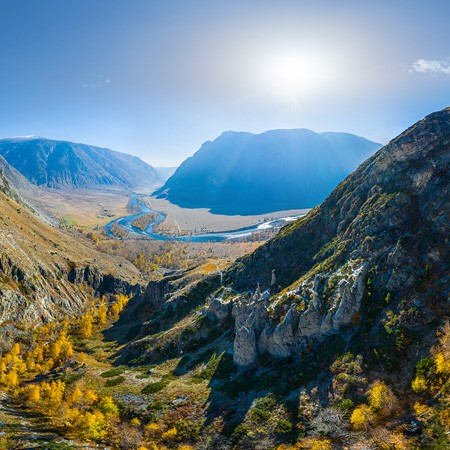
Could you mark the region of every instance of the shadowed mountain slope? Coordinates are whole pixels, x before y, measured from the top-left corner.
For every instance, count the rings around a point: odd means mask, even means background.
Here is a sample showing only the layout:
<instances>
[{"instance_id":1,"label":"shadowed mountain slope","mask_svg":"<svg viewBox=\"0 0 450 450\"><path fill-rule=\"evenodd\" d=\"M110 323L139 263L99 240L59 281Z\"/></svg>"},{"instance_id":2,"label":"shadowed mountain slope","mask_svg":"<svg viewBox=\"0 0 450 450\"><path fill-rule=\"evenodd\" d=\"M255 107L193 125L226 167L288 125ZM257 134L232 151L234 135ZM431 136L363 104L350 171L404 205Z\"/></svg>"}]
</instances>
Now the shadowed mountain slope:
<instances>
[{"instance_id":1,"label":"shadowed mountain slope","mask_svg":"<svg viewBox=\"0 0 450 450\"><path fill-rule=\"evenodd\" d=\"M0 139L0 155L35 185L61 189L88 188L105 188L109 187L130 188L149 186L154 186L164 182L157 170L137 157L113 151L109 149L64 141L58 141L37 137L28 138L12 138Z\"/></svg>"},{"instance_id":2,"label":"shadowed mountain slope","mask_svg":"<svg viewBox=\"0 0 450 450\"><path fill-rule=\"evenodd\" d=\"M248 256L237 262L230 272L230 277L238 288L253 288L258 282L267 287L271 277L271 271L275 270L278 284L284 288L300 278L313 268L317 267L332 258L344 261L349 258L375 259L378 255L383 258L384 281L389 284L399 285L398 274L406 270L414 274L414 266L419 265L422 269L434 259L442 260L448 235L448 197L448 169L450 149L450 109L431 114L414 125L381 149L341 183L320 206L314 209L305 217L285 227L278 236ZM406 267L398 267L400 255L404 258Z\"/></svg>"},{"instance_id":3,"label":"shadowed mountain slope","mask_svg":"<svg viewBox=\"0 0 450 450\"><path fill-rule=\"evenodd\" d=\"M294 130L275 130L256 135L242 132L226 132L212 142L206 142L194 156L187 159L155 194L183 207L209 207L213 213L228 214L258 214L282 210L316 207L337 184L363 161L378 149L380 145L360 137L344 133L324 133L320 134L304 129Z\"/></svg>"}]
</instances>

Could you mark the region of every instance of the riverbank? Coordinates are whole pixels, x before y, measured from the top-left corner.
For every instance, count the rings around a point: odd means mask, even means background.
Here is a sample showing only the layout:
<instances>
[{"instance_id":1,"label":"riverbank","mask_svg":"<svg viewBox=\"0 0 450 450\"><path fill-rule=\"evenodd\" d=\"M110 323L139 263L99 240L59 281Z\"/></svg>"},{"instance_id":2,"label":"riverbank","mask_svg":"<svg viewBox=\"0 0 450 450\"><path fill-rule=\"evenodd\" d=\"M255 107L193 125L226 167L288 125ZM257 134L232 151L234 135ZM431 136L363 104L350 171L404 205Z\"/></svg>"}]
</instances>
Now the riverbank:
<instances>
[{"instance_id":1,"label":"riverbank","mask_svg":"<svg viewBox=\"0 0 450 450\"><path fill-rule=\"evenodd\" d=\"M133 195L130 199L130 203L132 210L136 210L140 209L140 212L131 215L118 218L108 223L105 227L106 232L108 236L124 239L138 235L151 239L162 241L169 241L171 240L189 242L219 242L236 239L239 240L252 238L253 235L257 235L262 239L267 239L285 224L303 216L305 214L282 216L284 217L260 219L257 223L247 226L230 230L220 231L211 231L207 227L203 226L199 228L200 232L184 232L179 228L175 230L169 230L162 226L167 216L165 213L152 209L139 195ZM151 215L151 219L144 229L135 225L142 217Z\"/></svg>"},{"instance_id":2,"label":"riverbank","mask_svg":"<svg viewBox=\"0 0 450 450\"><path fill-rule=\"evenodd\" d=\"M205 229L212 232L230 231L247 227L264 222L270 219L278 219L283 217L304 215L310 210L308 209L303 209L273 212L265 214L249 216L212 214L207 208L184 208L173 204L163 199L157 199L152 197L148 199L152 209L164 212L166 217L161 226L169 230L178 230L182 232L187 232L198 233Z\"/></svg>"}]
</instances>

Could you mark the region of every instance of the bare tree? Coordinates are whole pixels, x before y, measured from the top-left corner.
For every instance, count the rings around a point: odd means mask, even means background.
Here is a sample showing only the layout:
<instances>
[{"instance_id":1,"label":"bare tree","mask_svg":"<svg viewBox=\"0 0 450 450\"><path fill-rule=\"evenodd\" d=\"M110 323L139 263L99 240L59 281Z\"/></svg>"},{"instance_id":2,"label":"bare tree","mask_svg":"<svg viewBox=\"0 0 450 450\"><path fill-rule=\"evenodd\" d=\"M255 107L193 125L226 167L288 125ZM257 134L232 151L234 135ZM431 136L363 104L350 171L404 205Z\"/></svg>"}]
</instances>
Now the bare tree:
<instances>
[{"instance_id":1,"label":"bare tree","mask_svg":"<svg viewBox=\"0 0 450 450\"><path fill-rule=\"evenodd\" d=\"M322 409L317 416L310 420L310 427L317 433L321 435L326 436L341 438L348 436L348 421L345 412L335 407L327 407L329 408Z\"/></svg>"}]
</instances>

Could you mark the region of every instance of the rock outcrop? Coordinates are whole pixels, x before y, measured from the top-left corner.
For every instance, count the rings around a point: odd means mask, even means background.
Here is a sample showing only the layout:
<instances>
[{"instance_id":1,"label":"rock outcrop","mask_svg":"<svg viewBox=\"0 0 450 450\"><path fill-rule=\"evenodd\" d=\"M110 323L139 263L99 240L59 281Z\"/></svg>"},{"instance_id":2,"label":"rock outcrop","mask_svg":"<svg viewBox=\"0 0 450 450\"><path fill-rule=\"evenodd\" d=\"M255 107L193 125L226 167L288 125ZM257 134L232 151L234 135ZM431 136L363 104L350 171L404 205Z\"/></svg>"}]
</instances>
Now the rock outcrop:
<instances>
[{"instance_id":1,"label":"rock outcrop","mask_svg":"<svg viewBox=\"0 0 450 450\"><path fill-rule=\"evenodd\" d=\"M56 265L52 267L46 264L39 267L39 273L30 273L27 268L19 267L3 252L0 256L0 336L10 333L15 334L17 331L17 327L22 328L59 319L64 315L74 316L83 312L87 304L96 296L122 294L131 296L139 293L141 288L139 284L132 284L128 281L112 275L103 273L97 268L89 266L76 268L68 266Z\"/></svg>"},{"instance_id":2,"label":"rock outcrop","mask_svg":"<svg viewBox=\"0 0 450 450\"><path fill-rule=\"evenodd\" d=\"M311 279L307 279L296 289L279 296L271 298L269 292L257 293L249 297L238 295L226 302L219 298L215 298L209 303L207 311L217 319L220 323L231 315L234 320L234 362L241 366L247 366L256 362L259 356L266 353L273 357L287 357L301 354L313 341L317 341L332 333L338 333L343 327L352 323L360 310L366 284L367 269L364 263L344 274L340 271L327 275L316 275ZM324 288L331 281L333 287L324 292Z\"/></svg>"}]
</instances>

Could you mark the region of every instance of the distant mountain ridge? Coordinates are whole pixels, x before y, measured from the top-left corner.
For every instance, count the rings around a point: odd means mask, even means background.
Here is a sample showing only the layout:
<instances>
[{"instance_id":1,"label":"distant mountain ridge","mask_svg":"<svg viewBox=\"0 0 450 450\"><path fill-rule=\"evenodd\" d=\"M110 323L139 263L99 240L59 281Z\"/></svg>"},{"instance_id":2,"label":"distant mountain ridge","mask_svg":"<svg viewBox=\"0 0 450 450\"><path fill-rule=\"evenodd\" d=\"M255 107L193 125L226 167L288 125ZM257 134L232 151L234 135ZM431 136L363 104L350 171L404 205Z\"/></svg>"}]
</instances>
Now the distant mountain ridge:
<instances>
[{"instance_id":1,"label":"distant mountain ridge","mask_svg":"<svg viewBox=\"0 0 450 450\"><path fill-rule=\"evenodd\" d=\"M318 133L305 129L273 130L258 134L243 132L225 132L215 140L206 142L193 156L185 160L163 187L155 191L154 195L164 198L180 206L194 208L201 207L210 208L213 213L232 214L259 214L281 210L308 208L318 205L331 191L340 182L361 163L379 149L381 145L361 137L346 133Z\"/></svg>"},{"instance_id":2,"label":"distant mountain ridge","mask_svg":"<svg viewBox=\"0 0 450 450\"><path fill-rule=\"evenodd\" d=\"M167 167L155 167L155 168L158 172L163 180L166 181L174 174L177 169L178 168L174 166L171 166Z\"/></svg>"},{"instance_id":3,"label":"distant mountain ridge","mask_svg":"<svg viewBox=\"0 0 450 450\"><path fill-rule=\"evenodd\" d=\"M33 136L25 137L0 139L0 155L12 166L25 176L29 181L38 186L62 189L74 189L112 187L132 188L162 184L164 180L157 170L137 157L107 149L84 144L54 140Z\"/></svg>"}]
</instances>

